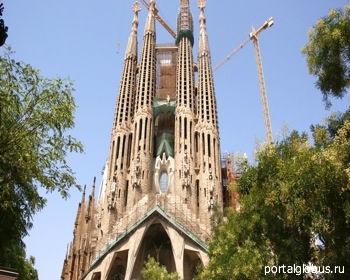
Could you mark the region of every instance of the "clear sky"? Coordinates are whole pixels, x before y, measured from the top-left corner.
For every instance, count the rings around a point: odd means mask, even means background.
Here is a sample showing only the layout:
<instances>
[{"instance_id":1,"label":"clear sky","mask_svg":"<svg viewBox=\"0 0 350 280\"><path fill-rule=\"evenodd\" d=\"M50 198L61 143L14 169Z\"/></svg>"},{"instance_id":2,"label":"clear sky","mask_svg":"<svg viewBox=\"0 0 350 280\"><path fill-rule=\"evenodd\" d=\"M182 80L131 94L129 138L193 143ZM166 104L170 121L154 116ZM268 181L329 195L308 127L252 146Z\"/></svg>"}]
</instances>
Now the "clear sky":
<instances>
[{"instance_id":1,"label":"clear sky","mask_svg":"<svg viewBox=\"0 0 350 280\"><path fill-rule=\"evenodd\" d=\"M85 144L85 153L68 157L80 185L86 184L89 193L94 176L97 176L97 188L101 179L101 173L108 154L113 115L117 96L125 49L131 28L133 0L96 1L86 0L38 0L24 1L4 0L4 23L9 27L7 44L15 51L15 58L30 64L40 70L44 77L68 77L75 81L76 115L76 127L70 132ZM273 133L276 140L285 126L300 131L308 131L311 124L320 123L334 111L344 111L349 105L349 95L340 101L334 100L331 110L325 110L321 94L314 86L315 78L308 74L305 57L299 51L308 42L307 31L321 17L326 15L330 8L344 7L349 0L222 0L218 1L208 0L206 9L207 25L213 65L218 63L247 38L252 26L259 28L268 17L274 16L275 25L259 34L259 38ZM215 86L217 98L222 152L245 152L252 162L257 143L266 138L253 45L251 41L215 73ZM35 255L40 280L59 279L67 245L71 241L76 210L82 194L73 189L69 200L63 200L56 194L45 194L48 198L47 207L34 217L34 227L26 241L28 255ZM175 29L179 0L157 0L161 16ZM191 7L195 25L195 55L198 45L198 17L197 0L191 0ZM158 24L157 41L161 43L173 42L172 37ZM141 50L144 21L147 12L144 6L140 14L139 37L139 50Z\"/></svg>"}]
</instances>

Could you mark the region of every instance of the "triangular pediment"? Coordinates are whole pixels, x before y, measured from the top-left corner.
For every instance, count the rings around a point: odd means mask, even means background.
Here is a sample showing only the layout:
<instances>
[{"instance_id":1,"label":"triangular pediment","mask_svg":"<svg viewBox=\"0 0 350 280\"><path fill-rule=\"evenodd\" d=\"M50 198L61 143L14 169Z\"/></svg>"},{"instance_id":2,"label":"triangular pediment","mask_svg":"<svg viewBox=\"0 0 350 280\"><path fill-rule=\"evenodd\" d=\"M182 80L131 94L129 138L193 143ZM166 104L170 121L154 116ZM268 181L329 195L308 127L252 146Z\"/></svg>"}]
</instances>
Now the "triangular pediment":
<instances>
[{"instance_id":1,"label":"triangular pediment","mask_svg":"<svg viewBox=\"0 0 350 280\"><path fill-rule=\"evenodd\" d=\"M125 232L117 237L115 240L109 242L107 245L92 263L91 267L93 268L96 265L101 261L111 252L118 246L119 246L128 240L133 234L136 230L148 223L151 224L156 223L160 221L175 230L188 241L201 248L203 251L208 252L208 248L207 244L203 241L186 227L178 221L171 215L163 210L160 206L156 205L156 206L147 212L144 216L131 226L125 230Z\"/></svg>"}]
</instances>

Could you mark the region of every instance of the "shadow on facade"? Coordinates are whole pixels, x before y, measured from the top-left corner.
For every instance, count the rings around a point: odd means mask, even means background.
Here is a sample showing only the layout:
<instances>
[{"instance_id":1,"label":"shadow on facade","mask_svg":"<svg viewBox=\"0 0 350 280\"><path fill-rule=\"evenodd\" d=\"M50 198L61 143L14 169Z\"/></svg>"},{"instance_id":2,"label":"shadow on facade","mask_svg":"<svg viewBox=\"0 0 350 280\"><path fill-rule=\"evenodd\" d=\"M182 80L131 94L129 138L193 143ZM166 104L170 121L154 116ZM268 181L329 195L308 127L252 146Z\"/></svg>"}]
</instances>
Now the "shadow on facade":
<instances>
[{"instance_id":1,"label":"shadow on facade","mask_svg":"<svg viewBox=\"0 0 350 280\"><path fill-rule=\"evenodd\" d=\"M148 256L153 257L158 263L166 268L168 272L176 272L175 262L172 249L171 242L163 226L159 223L153 223L149 228L143 238L138 254L137 261L135 264L132 276L132 279L141 279L140 273L144 265L145 261L147 261Z\"/></svg>"},{"instance_id":2,"label":"shadow on facade","mask_svg":"<svg viewBox=\"0 0 350 280\"><path fill-rule=\"evenodd\" d=\"M113 258L112 265L108 274L107 280L123 280L125 277L126 270L128 257L128 250L123 250L125 251L116 252Z\"/></svg>"}]
</instances>

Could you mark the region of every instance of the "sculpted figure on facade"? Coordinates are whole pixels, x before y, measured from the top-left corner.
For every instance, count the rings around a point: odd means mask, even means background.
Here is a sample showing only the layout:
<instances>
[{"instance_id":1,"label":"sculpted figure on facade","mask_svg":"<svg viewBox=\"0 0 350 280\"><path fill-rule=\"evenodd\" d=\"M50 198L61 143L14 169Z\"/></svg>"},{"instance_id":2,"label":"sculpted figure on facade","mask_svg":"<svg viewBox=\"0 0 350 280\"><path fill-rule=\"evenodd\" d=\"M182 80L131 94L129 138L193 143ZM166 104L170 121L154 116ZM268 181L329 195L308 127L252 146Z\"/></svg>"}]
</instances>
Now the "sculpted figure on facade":
<instances>
[{"instance_id":1,"label":"sculpted figure on facade","mask_svg":"<svg viewBox=\"0 0 350 280\"><path fill-rule=\"evenodd\" d=\"M138 153L136 158L134 171L134 175L135 177L133 183L133 187L140 187L141 185L141 162L140 153Z\"/></svg>"},{"instance_id":2,"label":"sculpted figure on facade","mask_svg":"<svg viewBox=\"0 0 350 280\"><path fill-rule=\"evenodd\" d=\"M183 186L184 188L188 188L190 185L190 164L188 154L186 149L185 152L183 160Z\"/></svg>"}]
</instances>

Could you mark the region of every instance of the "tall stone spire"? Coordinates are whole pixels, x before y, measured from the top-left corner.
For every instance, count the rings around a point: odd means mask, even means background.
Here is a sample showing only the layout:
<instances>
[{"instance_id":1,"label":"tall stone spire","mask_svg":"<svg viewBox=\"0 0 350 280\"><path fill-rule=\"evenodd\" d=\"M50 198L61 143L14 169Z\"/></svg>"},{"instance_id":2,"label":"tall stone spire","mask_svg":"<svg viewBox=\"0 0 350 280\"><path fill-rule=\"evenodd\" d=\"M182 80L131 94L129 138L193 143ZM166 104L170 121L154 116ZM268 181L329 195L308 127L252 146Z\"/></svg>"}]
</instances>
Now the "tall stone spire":
<instances>
[{"instance_id":1,"label":"tall stone spire","mask_svg":"<svg viewBox=\"0 0 350 280\"><path fill-rule=\"evenodd\" d=\"M108 224L104 223L100 229L105 233L110 232L115 222L118 218L125 210L123 195L116 195L117 192L123 194L127 193L128 185L125 171L129 168L131 155L130 154L133 134L131 130L132 124L132 120L134 113L134 106L136 91L136 85L138 49L137 33L138 23L138 13L140 10L140 4L136 1L133 6L133 10L134 16L132 21L132 25L124 58L124 65L121 79L119 89L113 124L110 148L110 153L107 165L107 178L106 187L102 196L105 204L107 207L100 210L100 217L107 215L109 220Z\"/></svg>"},{"instance_id":2,"label":"tall stone spire","mask_svg":"<svg viewBox=\"0 0 350 280\"><path fill-rule=\"evenodd\" d=\"M155 6L155 0L151 0L149 3L149 8L148 6L149 12L146 20L145 27L145 33L148 32L155 32L155 20L154 16Z\"/></svg>"},{"instance_id":3,"label":"tall stone spire","mask_svg":"<svg viewBox=\"0 0 350 280\"><path fill-rule=\"evenodd\" d=\"M196 137L195 141L200 148L196 150L196 157L200 167L200 173L205 175L201 179L201 184L207 184L209 192L208 206L204 206L212 210L214 204L222 202L221 175L221 169L219 137L217 114L217 107L215 95L213 74L212 70L210 52L206 26L206 20L204 10L206 4L205 0L198 0L198 6L200 10L199 21L200 28L199 35L198 60L198 88L197 92L198 102L197 114L198 122L196 126Z\"/></svg>"},{"instance_id":4,"label":"tall stone spire","mask_svg":"<svg viewBox=\"0 0 350 280\"><path fill-rule=\"evenodd\" d=\"M125 58L130 55L131 56L137 57L137 30L139 22L138 13L141 10L140 5L138 2L135 2L133 6L134 17L132 23L132 30L130 36L129 35L128 45L126 49L125 55L126 57Z\"/></svg>"},{"instance_id":5,"label":"tall stone spire","mask_svg":"<svg viewBox=\"0 0 350 280\"><path fill-rule=\"evenodd\" d=\"M185 36L190 40L192 46L194 42L193 33L193 20L189 4L189 0L180 0L180 6L177 21L177 33L176 44L178 44L182 37Z\"/></svg>"},{"instance_id":6,"label":"tall stone spire","mask_svg":"<svg viewBox=\"0 0 350 280\"><path fill-rule=\"evenodd\" d=\"M210 51L206 27L206 20L204 12L206 0L198 0L198 6L200 10L199 21L200 30L199 33L198 61L198 99L199 103L198 110L198 117L200 122L206 123L206 127L207 126L217 129L217 110L212 69Z\"/></svg>"},{"instance_id":7,"label":"tall stone spire","mask_svg":"<svg viewBox=\"0 0 350 280\"><path fill-rule=\"evenodd\" d=\"M119 91L116 109L114 122L113 129L117 129L118 125L120 127L129 123L133 114L132 107L133 98L136 90L136 81L137 59L137 42L138 13L140 10L140 5L137 1L133 6L134 17L132 23L132 29L128 40L128 44L125 52L123 74L120 83Z\"/></svg>"},{"instance_id":8,"label":"tall stone spire","mask_svg":"<svg viewBox=\"0 0 350 280\"><path fill-rule=\"evenodd\" d=\"M152 100L155 94L156 86L156 39L154 9L155 11L155 1L151 0L149 4L149 10L146 21L143 38L142 52L139 67L137 90L135 105L135 112L133 124L134 131L131 155L132 154L133 165L131 168L133 172L130 184L132 187L132 192L129 192L128 205L138 200L146 193L152 189L152 178L151 174L153 165L153 130L152 107Z\"/></svg>"},{"instance_id":9,"label":"tall stone spire","mask_svg":"<svg viewBox=\"0 0 350 280\"><path fill-rule=\"evenodd\" d=\"M67 249L66 257L64 262L61 275L61 279L80 279L87 270L91 262L93 254L95 253L95 244L89 241L93 239L95 224L94 220L95 212L94 195L93 195L95 188L95 178L92 189L92 194L90 195L86 205L85 197L86 191L86 185L84 188L81 201L79 204L76 217L73 234L73 241Z\"/></svg>"},{"instance_id":10,"label":"tall stone spire","mask_svg":"<svg viewBox=\"0 0 350 280\"><path fill-rule=\"evenodd\" d=\"M188 202L189 207L195 209L196 200L195 196L190 194L195 193L191 181L195 177L193 157L194 147L195 106L195 80L194 76L193 45L193 22L188 0L187 1L181 0L177 21L177 36L176 43L178 47L177 65L176 90L175 135L175 166L180 168L183 166L187 167L183 170L179 170L180 177L175 186L177 193L183 195L182 199Z\"/></svg>"},{"instance_id":11,"label":"tall stone spire","mask_svg":"<svg viewBox=\"0 0 350 280\"><path fill-rule=\"evenodd\" d=\"M200 56L203 52L209 53L209 46L207 33L206 28L206 20L204 12L206 1L204 0L199 0L198 2L198 6L200 10L199 21L200 32L199 35L199 52L201 52Z\"/></svg>"},{"instance_id":12,"label":"tall stone spire","mask_svg":"<svg viewBox=\"0 0 350 280\"><path fill-rule=\"evenodd\" d=\"M178 26L177 24L178 31L183 30L190 30L192 33L193 31L193 22L192 15L190 11L189 0L180 0L180 8L178 20Z\"/></svg>"}]
</instances>

